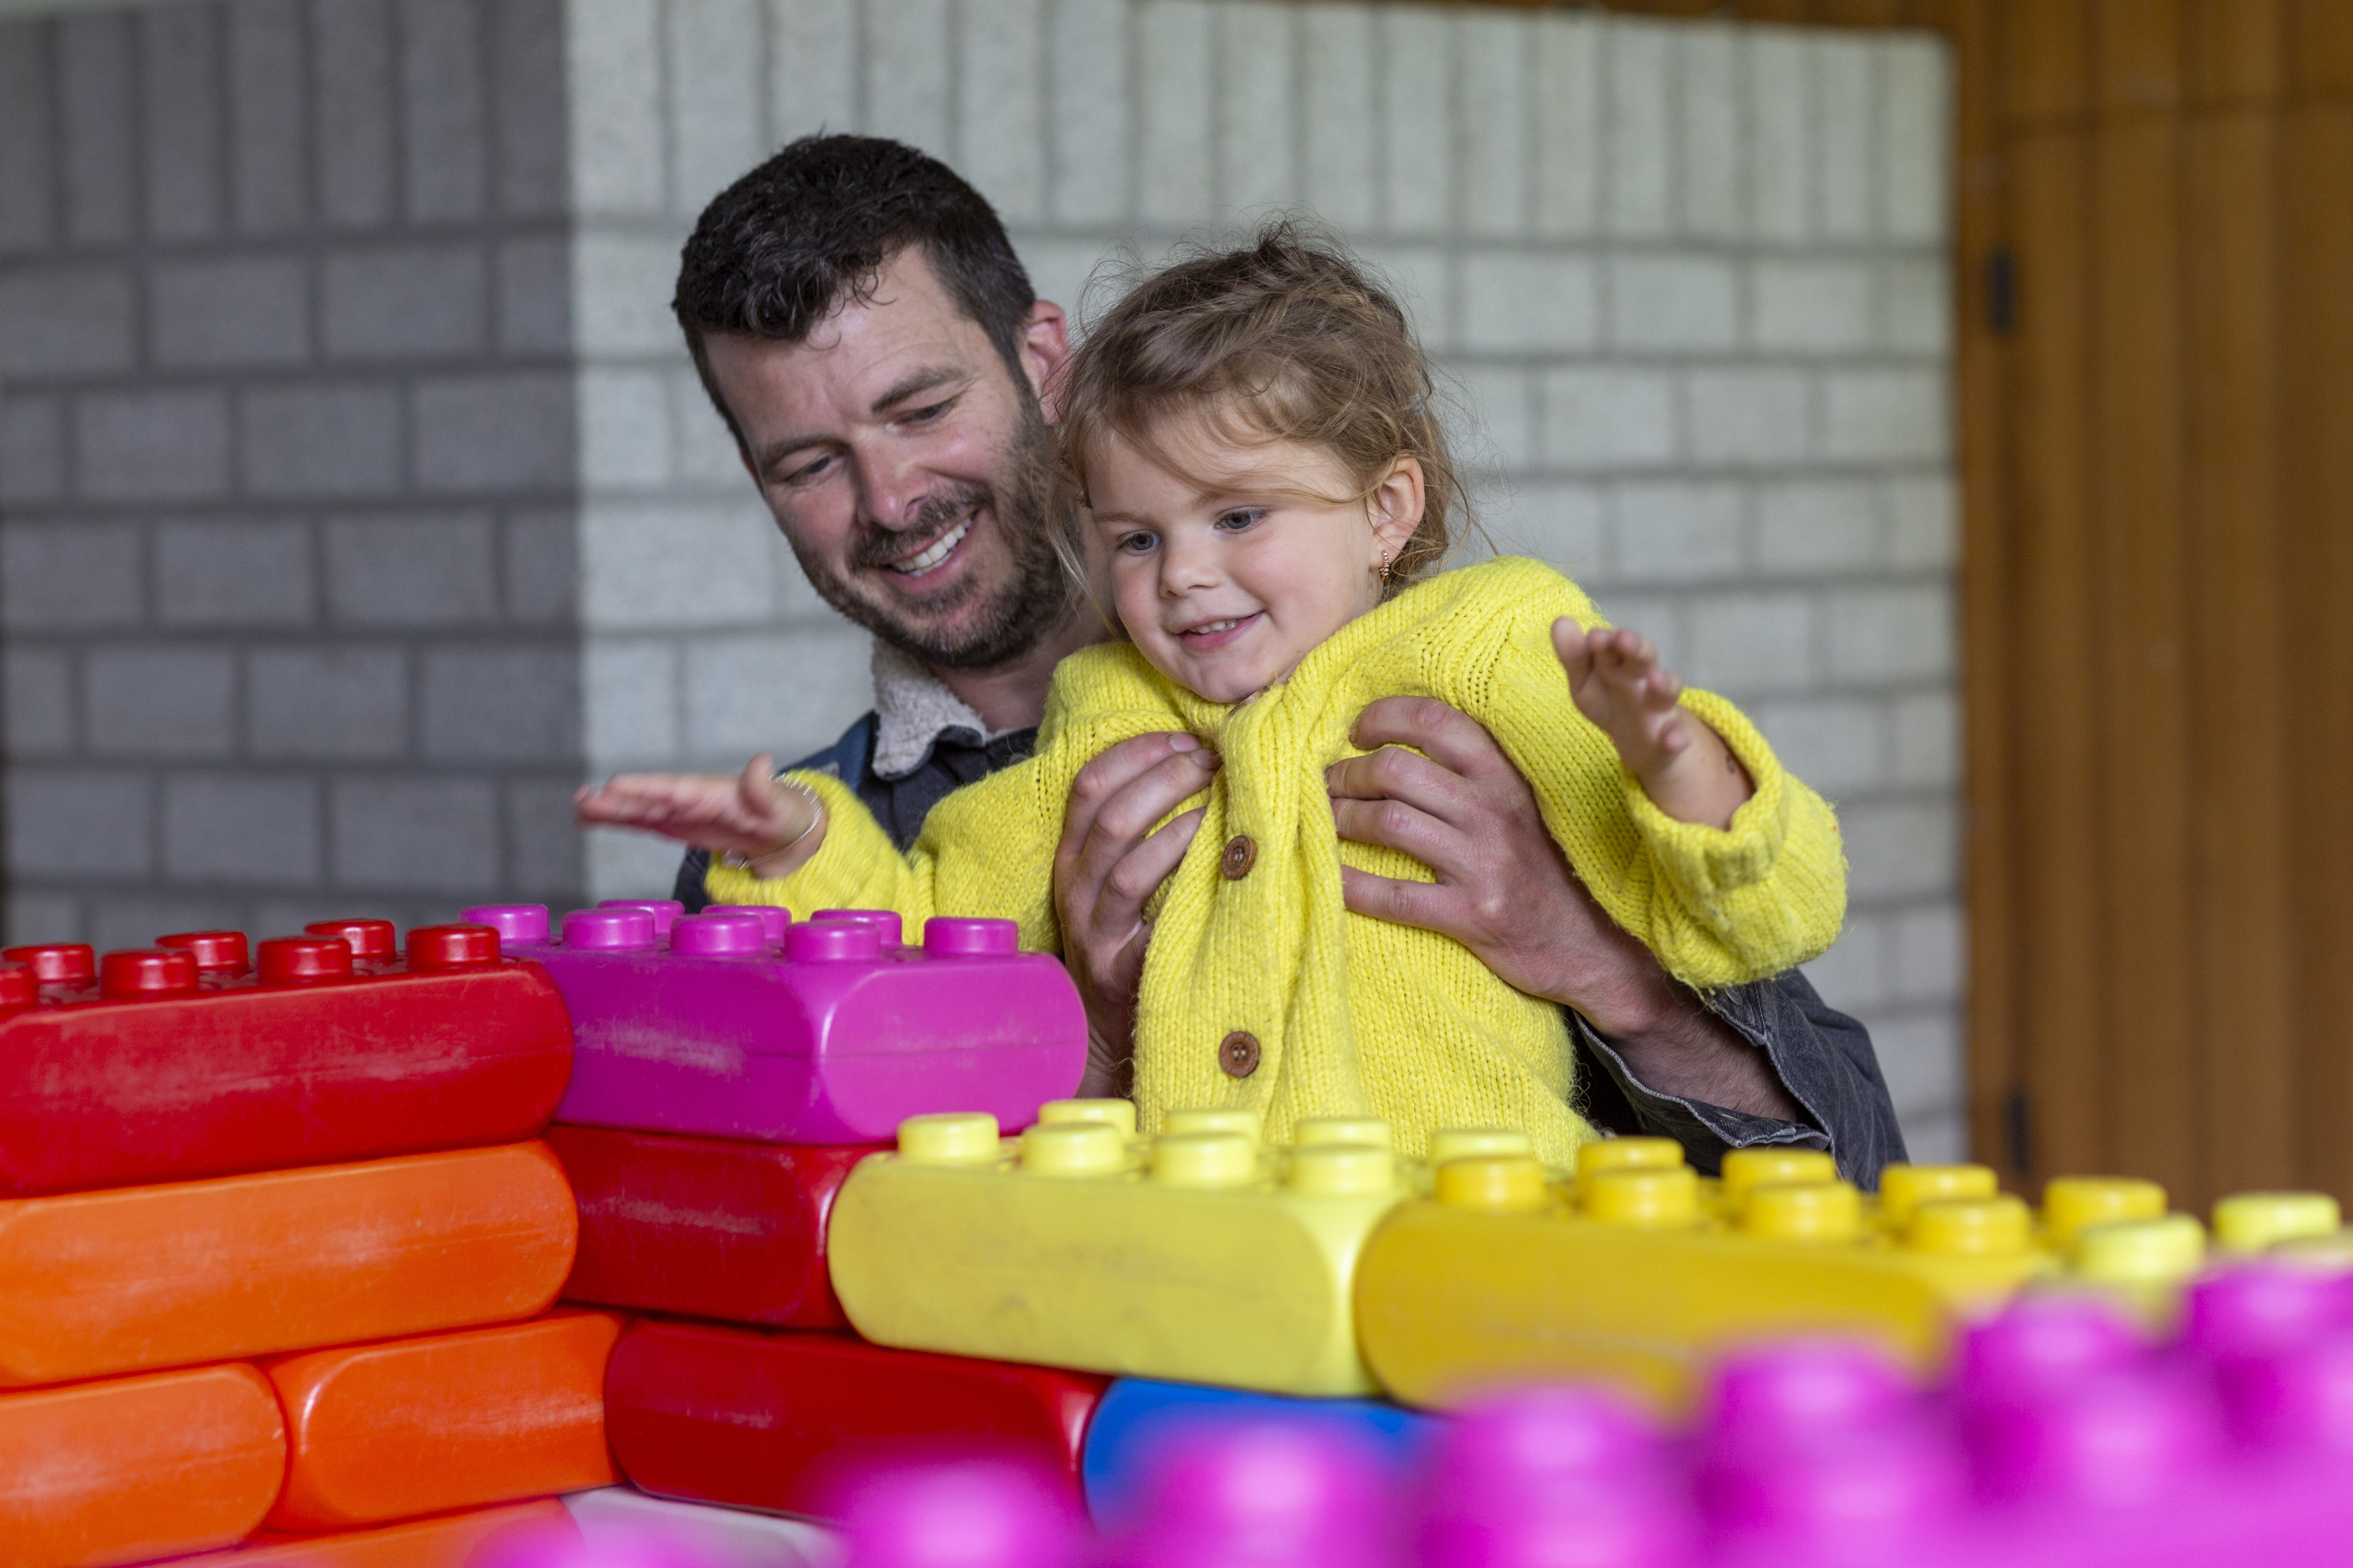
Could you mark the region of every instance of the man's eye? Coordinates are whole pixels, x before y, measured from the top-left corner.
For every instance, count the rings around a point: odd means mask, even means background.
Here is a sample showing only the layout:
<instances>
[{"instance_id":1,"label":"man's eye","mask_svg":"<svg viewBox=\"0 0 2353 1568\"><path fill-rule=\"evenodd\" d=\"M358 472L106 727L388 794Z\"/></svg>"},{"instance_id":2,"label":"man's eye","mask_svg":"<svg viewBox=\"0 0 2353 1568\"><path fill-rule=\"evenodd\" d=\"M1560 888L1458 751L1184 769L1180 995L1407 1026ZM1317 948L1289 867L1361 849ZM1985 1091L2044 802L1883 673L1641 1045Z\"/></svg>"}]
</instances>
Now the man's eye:
<instances>
[{"instance_id":1,"label":"man's eye","mask_svg":"<svg viewBox=\"0 0 2353 1568\"><path fill-rule=\"evenodd\" d=\"M902 416L902 423L922 424L934 421L954 406L956 399L949 398L937 403L912 410Z\"/></svg>"},{"instance_id":2,"label":"man's eye","mask_svg":"<svg viewBox=\"0 0 2353 1568\"><path fill-rule=\"evenodd\" d=\"M1245 531L1260 522L1265 515L1263 509L1237 509L1221 514L1218 519L1216 526L1229 531Z\"/></svg>"},{"instance_id":3,"label":"man's eye","mask_svg":"<svg viewBox=\"0 0 2353 1568\"><path fill-rule=\"evenodd\" d=\"M786 486L796 486L807 483L819 477L829 468L832 459L829 455L813 460L783 475L776 482Z\"/></svg>"}]
</instances>

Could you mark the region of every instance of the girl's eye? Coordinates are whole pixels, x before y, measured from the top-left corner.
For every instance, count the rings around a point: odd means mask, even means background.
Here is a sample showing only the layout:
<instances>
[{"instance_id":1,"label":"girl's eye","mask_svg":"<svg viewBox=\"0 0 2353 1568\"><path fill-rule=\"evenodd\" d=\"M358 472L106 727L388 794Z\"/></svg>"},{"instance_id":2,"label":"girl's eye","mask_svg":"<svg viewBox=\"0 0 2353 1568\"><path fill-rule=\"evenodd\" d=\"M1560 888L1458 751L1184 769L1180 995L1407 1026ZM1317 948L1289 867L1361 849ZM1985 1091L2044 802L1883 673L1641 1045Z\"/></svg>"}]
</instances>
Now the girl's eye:
<instances>
[{"instance_id":1,"label":"girl's eye","mask_svg":"<svg viewBox=\"0 0 2353 1568\"><path fill-rule=\"evenodd\" d=\"M1156 536L1147 532L1137 531L1124 534L1117 540L1114 548L1122 553L1139 554L1150 552L1156 544Z\"/></svg>"},{"instance_id":2,"label":"girl's eye","mask_svg":"<svg viewBox=\"0 0 2353 1568\"><path fill-rule=\"evenodd\" d=\"M1238 509L1220 514L1214 526L1228 531L1245 531L1260 522L1265 515L1263 509Z\"/></svg>"}]
</instances>

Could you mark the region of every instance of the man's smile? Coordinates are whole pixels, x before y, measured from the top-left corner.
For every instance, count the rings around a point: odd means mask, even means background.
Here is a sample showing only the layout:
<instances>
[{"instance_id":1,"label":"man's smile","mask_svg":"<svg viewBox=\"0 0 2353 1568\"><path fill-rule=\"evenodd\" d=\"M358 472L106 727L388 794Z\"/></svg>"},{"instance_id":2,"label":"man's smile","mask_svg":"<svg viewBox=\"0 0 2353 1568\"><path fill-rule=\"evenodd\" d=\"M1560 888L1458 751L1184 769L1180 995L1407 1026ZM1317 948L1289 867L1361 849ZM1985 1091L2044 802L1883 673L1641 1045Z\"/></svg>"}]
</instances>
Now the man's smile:
<instances>
[{"instance_id":1,"label":"man's smile","mask_svg":"<svg viewBox=\"0 0 2353 1568\"><path fill-rule=\"evenodd\" d=\"M888 569L897 574L909 577L923 575L944 564L971 531L978 517L980 509L976 507L965 519L920 551L900 561L888 563Z\"/></svg>"}]
</instances>

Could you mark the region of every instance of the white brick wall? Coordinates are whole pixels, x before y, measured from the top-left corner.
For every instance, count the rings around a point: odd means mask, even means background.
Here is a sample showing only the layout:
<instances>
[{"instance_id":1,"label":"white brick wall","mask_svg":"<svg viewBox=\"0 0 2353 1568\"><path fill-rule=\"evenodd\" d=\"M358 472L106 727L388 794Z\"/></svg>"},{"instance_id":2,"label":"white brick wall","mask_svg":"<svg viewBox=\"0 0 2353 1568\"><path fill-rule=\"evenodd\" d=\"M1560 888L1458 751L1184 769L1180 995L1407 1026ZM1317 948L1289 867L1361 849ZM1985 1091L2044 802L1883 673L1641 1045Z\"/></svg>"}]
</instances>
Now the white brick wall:
<instances>
[{"instance_id":1,"label":"white brick wall","mask_svg":"<svg viewBox=\"0 0 2353 1568\"><path fill-rule=\"evenodd\" d=\"M1337 227L1397 281L1465 402L1495 542L1547 557L1584 583L1612 616L1654 632L1690 675L1746 702L1793 765L1839 802L1848 822L1854 897L1849 935L1815 969L1825 993L1871 1023L1918 1156L1958 1150L1960 933L1946 253L1947 61L1925 36L1220 0L570 0L577 243L586 741L592 766L738 766L753 747L813 748L864 708L863 640L814 600L752 494L676 343L664 309L677 247L702 203L766 149L819 126L903 136L949 160L1000 207L1042 294L1072 307L1095 260L1124 243L1151 251L1188 231L1303 203ZM666 886L671 856L601 835L589 858L597 893Z\"/></svg>"}]
</instances>

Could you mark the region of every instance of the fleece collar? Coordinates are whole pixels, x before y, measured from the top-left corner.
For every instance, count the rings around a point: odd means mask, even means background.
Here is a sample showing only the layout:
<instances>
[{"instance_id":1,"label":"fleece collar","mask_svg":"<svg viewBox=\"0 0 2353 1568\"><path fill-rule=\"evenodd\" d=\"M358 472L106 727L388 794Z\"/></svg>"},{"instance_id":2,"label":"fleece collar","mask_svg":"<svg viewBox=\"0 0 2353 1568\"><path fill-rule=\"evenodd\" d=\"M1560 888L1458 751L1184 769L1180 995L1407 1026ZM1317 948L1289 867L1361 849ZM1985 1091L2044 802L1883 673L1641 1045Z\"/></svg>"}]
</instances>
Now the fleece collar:
<instances>
[{"instance_id":1,"label":"fleece collar","mask_svg":"<svg viewBox=\"0 0 2353 1568\"><path fill-rule=\"evenodd\" d=\"M871 767L877 775L889 781L906 777L922 766L939 740L950 731L968 731L974 744L985 744L1011 731L988 731L981 717L934 675L904 653L878 640L873 644L871 668L877 721Z\"/></svg>"}]
</instances>

